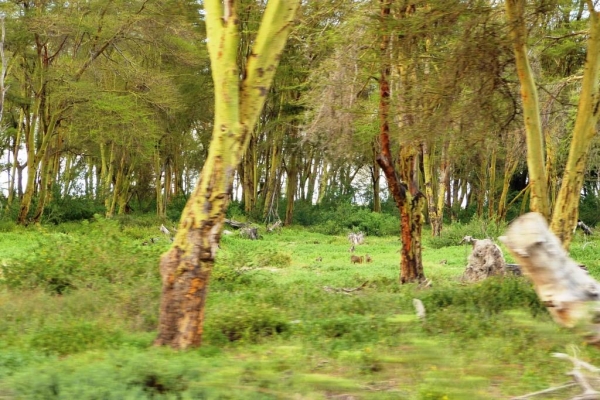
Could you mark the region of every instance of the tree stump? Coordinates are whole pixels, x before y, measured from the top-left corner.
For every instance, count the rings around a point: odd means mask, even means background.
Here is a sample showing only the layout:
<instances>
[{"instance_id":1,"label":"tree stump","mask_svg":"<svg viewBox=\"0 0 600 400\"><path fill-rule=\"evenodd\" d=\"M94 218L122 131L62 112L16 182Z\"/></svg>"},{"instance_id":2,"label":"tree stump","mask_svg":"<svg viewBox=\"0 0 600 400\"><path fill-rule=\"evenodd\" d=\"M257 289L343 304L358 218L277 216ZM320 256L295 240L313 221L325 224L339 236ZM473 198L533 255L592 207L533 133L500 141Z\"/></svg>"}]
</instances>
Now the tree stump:
<instances>
[{"instance_id":1,"label":"tree stump","mask_svg":"<svg viewBox=\"0 0 600 400\"><path fill-rule=\"evenodd\" d=\"M484 239L480 240L471 238L469 242L474 246L468 260L468 264L461 278L462 281L477 282L492 276L504 275L506 272L506 263L501 250L491 239Z\"/></svg>"},{"instance_id":2,"label":"tree stump","mask_svg":"<svg viewBox=\"0 0 600 400\"><path fill-rule=\"evenodd\" d=\"M545 219L540 213L529 213L520 217L511 224L505 236L500 238L518 262L524 275L532 280L537 294L556 322L566 327L582 326L585 330L584 334L588 342L596 344L600 342L600 303L599 298L600 284L596 281L575 261L570 258L558 238L551 232Z\"/></svg>"}]
</instances>

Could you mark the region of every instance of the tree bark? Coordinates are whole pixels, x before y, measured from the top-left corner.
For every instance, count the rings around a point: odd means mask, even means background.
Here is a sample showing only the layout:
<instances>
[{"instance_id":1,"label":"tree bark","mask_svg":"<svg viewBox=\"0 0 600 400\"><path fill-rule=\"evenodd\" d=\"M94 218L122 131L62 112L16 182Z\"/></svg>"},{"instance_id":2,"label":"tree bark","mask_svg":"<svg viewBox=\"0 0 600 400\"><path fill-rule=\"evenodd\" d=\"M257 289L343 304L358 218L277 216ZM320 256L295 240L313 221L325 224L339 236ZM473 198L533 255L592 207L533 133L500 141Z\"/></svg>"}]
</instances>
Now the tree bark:
<instances>
[{"instance_id":1,"label":"tree bark","mask_svg":"<svg viewBox=\"0 0 600 400\"><path fill-rule=\"evenodd\" d=\"M569 248L578 219L579 204L590 146L593 138L596 134L596 125L598 121L600 102L599 84L600 74L600 13L594 10L592 1L587 1L590 17L590 23L589 36L587 42L587 52L576 120L566 166L551 222L551 229L561 240L565 249Z\"/></svg>"},{"instance_id":2,"label":"tree bark","mask_svg":"<svg viewBox=\"0 0 600 400\"><path fill-rule=\"evenodd\" d=\"M583 328L588 342L596 344L600 343L600 304L599 300L600 284L596 281L572 259L568 255L562 246L560 239L549 230L545 217L538 213L529 213L520 217L511 224L505 236L500 238L507 247L521 267L522 272L532 280L539 298L546 307L556 322L563 326L571 328L578 326Z\"/></svg>"},{"instance_id":3,"label":"tree bark","mask_svg":"<svg viewBox=\"0 0 600 400\"><path fill-rule=\"evenodd\" d=\"M294 208L294 201L296 194L298 179L298 168L297 166L298 150L294 148L291 155L288 165L286 167L287 176L286 193L286 210L284 222L284 226L290 226L292 223Z\"/></svg>"},{"instance_id":4,"label":"tree bark","mask_svg":"<svg viewBox=\"0 0 600 400\"><path fill-rule=\"evenodd\" d=\"M393 164L390 147L390 130L389 125L390 103L390 91L389 78L391 69L390 64L389 48L390 44L389 21L391 10L391 0L381 0L381 21L380 62L381 62L379 83L380 99L379 104L380 138L381 151L377 160L387 180L388 187L401 214L401 237L402 243L400 269L400 280L402 284L412 282L419 282L425 279L423 268L421 252L421 235L422 219L421 212L424 196L418 190L415 178L415 151L409 144L403 145L400 154L401 172L406 180L403 182Z\"/></svg>"},{"instance_id":5,"label":"tree bark","mask_svg":"<svg viewBox=\"0 0 600 400\"><path fill-rule=\"evenodd\" d=\"M299 1L272 0L268 2L253 47L246 64L246 71L241 75L237 65L237 50L239 42L239 22L237 14L238 1L206 0L204 4L206 12L207 40L215 89L215 121L209 152L198 182L183 211L179 228L172 247L161 257L160 266L163 287L160 306L159 331L155 344L184 349L201 345L205 306L209 280L220 238L226 210L230 198L234 174L247 148L250 136L263 106L292 23ZM241 86L238 79L240 75L246 76Z\"/></svg>"},{"instance_id":6,"label":"tree bark","mask_svg":"<svg viewBox=\"0 0 600 400\"><path fill-rule=\"evenodd\" d=\"M525 0L506 0L505 5L512 39L517 71L521 87L521 97L523 104L524 123L526 132L527 152L527 162L531 192L530 193L530 209L543 215L548 219L550 215L545 168L544 145L539 108L537 90L527 54L527 31L524 16Z\"/></svg>"}]
</instances>

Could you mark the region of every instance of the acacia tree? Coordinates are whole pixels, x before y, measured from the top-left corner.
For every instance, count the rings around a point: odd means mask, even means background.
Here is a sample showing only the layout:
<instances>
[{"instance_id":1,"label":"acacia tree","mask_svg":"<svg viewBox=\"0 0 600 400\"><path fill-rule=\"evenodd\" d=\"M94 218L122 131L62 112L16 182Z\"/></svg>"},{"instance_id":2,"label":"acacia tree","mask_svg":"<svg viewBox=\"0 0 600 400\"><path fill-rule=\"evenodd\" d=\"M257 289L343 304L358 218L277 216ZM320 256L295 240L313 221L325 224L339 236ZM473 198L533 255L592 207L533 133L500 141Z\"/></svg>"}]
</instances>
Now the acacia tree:
<instances>
[{"instance_id":1,"label":"acacia tree","mask_svg":"<svg viewBox=\"0 0 600 400\"><path fill-rule=\"evenodd\" d=\"M525 0L507 0L505 4L513 46L517 71L521 86L521 97L523 104L524 123L526 132L527 151L527 162L530 186L530 207L532 211L537 211L549 219L550 211L547 189L547 182L545 174L544 151L544 140L539 109L537 90L532 70L527 55L527 32L524 15Z\"/></svg>"},{"instance_id":2,"label":"acacia tree","mask_svg":"<svg viewBox=\"0 0 600 400\"><path fill-rule=\"evenodd\" d=\"M600 13L594 9L593 1L586 1L589 14L589 35L587 41L587 50L580 96L570 149L562 182L557 198L551 222L551 229L561 240L564 247L568 249L578 220L579 201L583 184L589 151L592 140L596 135L596 125L598 121L600 110L600 87L599 83L600 75Z\"/></svg>"},{"instance_id":3,"label":"acacia tree","mask_svg":"<svg viewBox=\"0 0 600 400\"><path fill-rule=\"evenodd\" d=\"M390 81L391 66L389 53L391 36L389 32L390 26L392 0L381 0L381 22L380 57L381 62L379 82L380 98L379 110L380 128L380 143L381 149L377 161L385 175L390 192L401 214L401 238L402 242L401 257L401 270L400 279L401 283L417 282L425 280L423 268L421 249L422 210L424 202L424 195L419 191L415 171L415 166L418 159L418 154L415 148L408 143L402 144L399 156L400 171L398 172L394 166L390 143Z\"/></svg>"},{"instance_id":4,"label":"acacia tree","mask_svg":"<svg viewBox=\"0 0 600 400\"><path fill-rule=\"evenodd\" d=\"M234 173L242 158L270 87L282 51L288 37L299 1L273 0L268 2L255 40L245 65L245 70L240 73L237 61L239 38L238 0L208 0L204 3L206 14L207 39L215 91L215 112L213 134L208 155L197 184L182 213L178 231L172 247L161 257L160 266L163 287L160 307L159 330L155 345L166 345L179 349L200 346L202 337L205 305L209 280L219 243L226 210L231 194ZM245 77L240 85L240 75Z\"/></svg>"},{"instance_id":5,"label":"acacia tree","mask_svg":"<svg viewBox=\"0 0 600 400\"><path fill-rule=\"evenodd\" d=\"M587 42L587 50L577 113L564 174L551 219L551 228L568 250L578 218L579 203L590 146L596 132L596 125L599 116L600 94L600 86L598 81L600 76L600 13L594 9L593 1L586 0L589 16L589 32ZM540 213L548 219L550 215L545 169L542 132L534 78L528 61L525 44L527 39L524 15L525 0L510 0L505 3L512 36L518 75L521 82L521 90L527 142L527 159L531 192L531 209Z\"/></svg>"}]
</instances>

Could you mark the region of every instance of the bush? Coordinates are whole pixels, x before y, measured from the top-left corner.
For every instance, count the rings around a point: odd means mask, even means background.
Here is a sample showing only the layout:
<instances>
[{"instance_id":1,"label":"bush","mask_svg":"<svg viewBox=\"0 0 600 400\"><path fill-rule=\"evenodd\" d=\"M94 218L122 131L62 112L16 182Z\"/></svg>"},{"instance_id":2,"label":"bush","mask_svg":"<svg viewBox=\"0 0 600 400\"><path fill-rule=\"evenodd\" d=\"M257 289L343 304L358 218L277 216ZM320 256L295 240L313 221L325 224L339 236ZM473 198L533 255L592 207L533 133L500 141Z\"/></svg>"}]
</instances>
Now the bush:
<instances>
[{"instance_id":1,"label":"bush","mask_svg":"<svg viewBox=\"0 0 600 400\"><path fill-rule=\"evenodd\" d=\"M119 332L114 332L105 329L95 324L87 322L71 322L68 325L63 323L55 325L45 326L34 333L30 341L30 346L34 349L39 350L48 355L54 354L59 355L73 354L79 352L92 349L102 349L112 347L116 347L120 342L121 337Z\"/></svg>"},{"instance_id":2,"label":"bush","mask_svg":"<svg viewBox=\"0 0 600 400\"><path fill-rule=\"evenodd\" d=\"M104 205L90 199L71 197L69 196L60 198L60 194L46 206L44 210L44 222L55 224L71 221L79 221L93 218L94 214L104 214L105 210Z\"/></svg>"},{"instance_id":3,"label":"bush","mask_svg":"<svg viewBox=\"0 0 600 400\"><path fill-rule=\"evenodd\" d=\"M440 236L436 237L424 237L428 246L437 249L450 246L458 246L465 236L471 236L478 239L492 238L496 238L502 234L506 229L506 223L497 223L486 219L474 218L468 223L457 222L444 225Z\"/></svg>"},{"instance_id":4,"label":"bush","mask_svg":"<svg viewBox=\"0 0 600 400\"><path fill-rule=\"evenodd\" d=\"M290 325L283 313L279 310L261 305L240 304L220 313L213 313L211 319L207 320L205 330L208 341L214 344L220 344L242 340L251 343L256 343L267 337L290 333Z\"/></svg>"},{"instance_id":5,"label":"bush","mask_svg":"<svg viewBox=\"0 0 600 400\"><path fill-rule=\"evenodd\" d=\"M528 309L533 316L546 312L545 307L540 303L531 283L520 277L491 277L476 284L458 287L446 287L432 290L428 292L421 298L427 310L441 311L447 307L453 306L465 312L473 312L479 314L496 314L502 311L522 307Z\"/></svg>"},{"instance_id":6,"label":"bush","mask_svg":"<svg viewBox=\"0 0 600 400\"><path fill-rule=\"evenodd\" d=\"M49 292L59 294L79 288L95 289L103 286L117 284L124 285L133 284L142 277L152 277L158 280L158 274L156 266L160 249L153 247L142 248L123 242L117 235L108 235L85 237L81 236L75 237L64 234L51 234L39 240L34 250L20 260L0 265L0 270L3 278L0 283L14 289L27 289L40 288Z\"/></svg>"}]
</instances>

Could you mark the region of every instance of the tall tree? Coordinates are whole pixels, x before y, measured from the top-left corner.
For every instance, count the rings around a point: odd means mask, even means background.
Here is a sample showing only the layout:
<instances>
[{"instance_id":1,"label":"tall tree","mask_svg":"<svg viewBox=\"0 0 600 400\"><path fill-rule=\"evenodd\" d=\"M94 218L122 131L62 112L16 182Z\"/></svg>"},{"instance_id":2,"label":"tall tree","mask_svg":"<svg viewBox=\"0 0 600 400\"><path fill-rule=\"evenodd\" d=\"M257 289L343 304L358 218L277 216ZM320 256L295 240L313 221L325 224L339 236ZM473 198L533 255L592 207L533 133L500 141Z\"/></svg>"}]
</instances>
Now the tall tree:
<instances>
[{"instance_id":1,"label":"tall tree","mask_svg":"<svg viewBox=\"0 0 600 400\"><path fill-rule=\"evenodd\" d=\"M413 146L409 143L404 143L401 147L399 156L400 172L395 169L390 143L390 83L391 63L390 59L391 17L391 10L392 0L381 0L381 8L380 19L381 23L380 54L380 74L379 78L380 100L379 109L381 150L377 160L386 178L390 192L401 214L401 242L402 240L400 282L404 283L424 281L425 277L423 269L421 250L422 209L424 201L424 195L419 191L415 173L418 156Z\"/></svg>"},{"instance_id":2,"label":"tall tree","mask_svg":"<svg viewBox=\"0 0 600 400\"><path fill-rule=\"evenodd\" d=\"M594 9L592 0L586 1L589 14L589 32L587 42L587 51L577 113L564 174L556 202L550 226L552 231L559 237L565 248L569 248L578 219L579 202L583 185L590 146L597 133L596 127L600 112L600 93L599 89L600 71L600 13Z\"/></svg>"},{"instance_id":3,"label":"tall tree","mask_svg":"<svg viewBox=\"0 0 600 400\"><path fill-rule=\"evenodd\" d=\"M180 350L201 345L205 305L209 280L219 243L226 210L231 194L234 172L247 148L250 136L262 108L300 1L272 0L268 2L256 37L242 74L238 68L237 58L239 42L238 0L208 0L204 2L206 14L207 40L215 89L215 115L212 138L208 155L197 184L183 211L179 228L172 247L161 257L160 266L163 287L160 307L159 330L155 345L167 345ZM245 77L240 85L240 75Z\"/></svg>"},{"instance_id":4,"label":"tall tree","mask_svg":"<svg viewBox=\"0 0 600 400\"><path fill-rule=\"evenodd\" d=\"M541 122L536 84L527 53L527 31L525 19L525 0L506 0L505 4L512 40L518 77L521 85L521 97L523 105L524 122L526 131L527 153L527 163L529 176L530 196L530 207L532 211L539 212L549 220L550 210L545 170L544 139Z\"/></svg>"}]
</instances>

